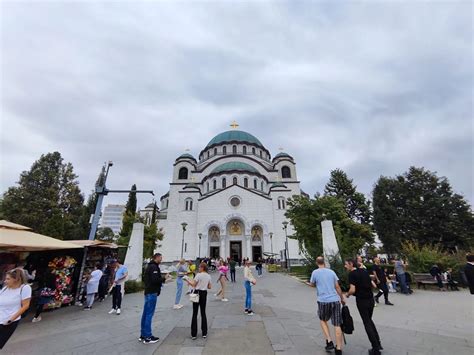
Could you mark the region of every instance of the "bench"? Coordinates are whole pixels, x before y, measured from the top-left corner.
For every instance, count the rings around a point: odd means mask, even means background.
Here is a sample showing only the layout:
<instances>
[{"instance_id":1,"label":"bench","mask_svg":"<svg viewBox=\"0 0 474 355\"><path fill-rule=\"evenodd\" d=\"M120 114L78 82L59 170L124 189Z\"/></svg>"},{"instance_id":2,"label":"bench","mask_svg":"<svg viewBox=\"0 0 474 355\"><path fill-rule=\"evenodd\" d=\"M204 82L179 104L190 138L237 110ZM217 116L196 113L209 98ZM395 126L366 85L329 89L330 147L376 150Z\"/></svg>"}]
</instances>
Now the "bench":
<instances>
[{"instance_id":1,"label":"bench","mask_svg":"<svg viewBox=\"0 0 474 355\"><path fill-rule=\"evenodd\" d=\"M419 289L421 285L424 289L426 289L426 285L437 285L438 283L436 279L429 273L413 273L413 277L415 282L417 283L417 288ZM444 280L442 280L443 285L447 288L448 288L448 281ZM456 284L458 282L454 281L452 281Z\"/></svg>"}]
</instances>

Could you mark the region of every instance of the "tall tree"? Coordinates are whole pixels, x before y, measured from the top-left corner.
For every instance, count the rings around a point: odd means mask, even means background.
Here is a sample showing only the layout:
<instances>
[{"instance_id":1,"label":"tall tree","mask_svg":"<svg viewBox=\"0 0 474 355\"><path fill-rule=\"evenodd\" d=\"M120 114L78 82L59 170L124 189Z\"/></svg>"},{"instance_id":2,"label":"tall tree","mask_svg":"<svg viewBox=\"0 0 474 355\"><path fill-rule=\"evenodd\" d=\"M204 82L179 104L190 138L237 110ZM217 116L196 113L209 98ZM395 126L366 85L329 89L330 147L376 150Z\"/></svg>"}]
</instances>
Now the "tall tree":
<instances>
[{"instance_id":1,"label":"tall tree","mask_svg":"<svg viewBox=\"0 0 474 355\"><path fill-rule=\"evenodd\" d=\"M358 253L367 242L369 244L373 243L373 236L370 226L358 223L349 217L344 207L342 200L333 196L322 196L316 195L314 199L310 199L302 196L294 196L288 203L288 209L286 215L290 220L295 230L295 234L291 237L298 240L300 247L308 259L314 259L323 252L321 223L324 219L328 219L332 221L337 241L340 249L340 253L342 257L351 257Z\"/></svg>"},{"instance_id":2,"label":"tall tree","mask_svg":"<svg viewBox=\"0 0 474 355\"><path fill-rule=\"evenodd\" d=\"M158 210L158 208L156 202L157 201L154 201L153 208L153 210L151 220L151 224L157 223L156 222Z\"/></svg>"},{"instance_id":3,"label":"tall tree","mask_svg":"<svg viewBox=\"0 0 474 355\"><path fill-rule=\"evenodd\" d=\"M29 171L22 172L17 186L11 187L5 192L1 208L3 217L11 221L27 226L40 233L60 239L79 239L84 233L80 220L83 210L84 199L79 188L78 182L71 163L65 163L59 152L53 152L41 156L32 166Z\"/></svg>"},{"instance_id":4,"label":"tall tree","mask_svg":"<svg viewBox=\"0 0 474 355\"><path fill-rule=\"evenodd\" d=\"M423 168L410 167L409 171L394 178L380 177L375 186L373 193L374 215L374 227L387 252L393 253L398 252L403 241L411 241L423 244L440 244L446 249L461 248L468 248L472 246L474 241L474 217L470 206L462 196L453 192L448 180L444 177L439 177L434 173Z\"/></svg>"},{"instance_id":5,"label":"tall tree","mask_svg":"<svg viewBox=\"0 0 474 355\"><path fill-rule=\"evenodd\" d=\"M136 213L137 207L137 201L136 192L135 192L137 189L135 184L133 184L131 188L131 192L129 194L128 199L126 205L126 209L125 213L134 214Z\"/></svg>"},{"instance_id":6,"label":"tall tree","mask_svg":"<svg viewBox=\"0 0 474 355\"><path fill-rule=\"evenodd\" d=\"M353 183L353 179L350 179L344 171L340 169L336 169L331 171L329 182L325 186L324 194L328 196L333 196L341 199L344 204L344 207L349 217L363 224L370 224L371 218L370 201L366 199L364 195L356 190L356 187Z\"/></svg>"}]
</instances>

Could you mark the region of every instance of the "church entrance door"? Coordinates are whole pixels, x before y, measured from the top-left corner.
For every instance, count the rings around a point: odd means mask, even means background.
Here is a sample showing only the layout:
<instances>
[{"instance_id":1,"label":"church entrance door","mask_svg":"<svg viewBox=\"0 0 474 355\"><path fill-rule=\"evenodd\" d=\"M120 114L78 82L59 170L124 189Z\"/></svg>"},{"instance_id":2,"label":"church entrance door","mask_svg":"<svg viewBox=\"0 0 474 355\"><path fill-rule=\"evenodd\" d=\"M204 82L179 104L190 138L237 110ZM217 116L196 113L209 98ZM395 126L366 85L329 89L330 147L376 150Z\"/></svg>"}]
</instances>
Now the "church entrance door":
<instances>
[{"instance_id":1,"label":"church entrance door","mask_svg":"<svg viewBox=\"0 0 474 355\"><path fill-rule=\"evenodd\" d=\"M237 262L242 259L242 242L240 241L230 241L230 257Z\"/></svg>"},{"instance_id":2,"label":"church entrance door","mask_svg":"<svg viewBox=\"0 0 474 355\"><path fill-rule=\"evenodd\" d=\"M210 258L219 259L220 257L220 249L219 247L211 246L210 249Z\"/></svg>"},{"instance_id":3,"label":"church entrance door","mask_svg":"<svg viewBox=\"0 0 474 355\"><path fill-rule=\"evenodd\" d=\"M257 262L258 260L262 258L262 247L260 246L253 246L252 249L252 258L253 262Z\"/></svg>"}]
</instances>

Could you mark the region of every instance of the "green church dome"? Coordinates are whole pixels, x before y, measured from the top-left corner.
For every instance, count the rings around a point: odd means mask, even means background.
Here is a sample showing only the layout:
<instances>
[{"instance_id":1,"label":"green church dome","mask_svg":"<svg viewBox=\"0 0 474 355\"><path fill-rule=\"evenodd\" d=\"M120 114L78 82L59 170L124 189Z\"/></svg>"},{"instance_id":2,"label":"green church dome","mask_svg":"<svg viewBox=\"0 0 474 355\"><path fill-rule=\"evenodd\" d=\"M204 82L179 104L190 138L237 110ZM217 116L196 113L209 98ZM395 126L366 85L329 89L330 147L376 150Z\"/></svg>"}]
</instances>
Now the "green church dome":
<instances>
[{"instance_id":1,"label":"green church dome","mask_svg":"<svg viewBox=\"0 0 474 355\"><path fill-rule=\"evenodd\" d=\"M250 143L255 144L263 148L264 148L263 144L254 136L246 132L237 130L231 130L219 134L212 139L207 145L206 148L207 148L213 145L231 142L235 142Z\"/></svg>"},{"instance_id":2,"label":"green church dome","mask_svg":"<svg viewBox=\"0 0 474 355\"><path fill-rule=\"evenodd\" d=\"M188 153L185 153L181 155L175 160L187 158L190 159L196 160L192 155Z\"/></svg>"},{"instance_id":3,"label":"green church dome","mask_svg":"<svg viewBox=\"0 0 474 355\"><path fill-rule=\"evenodd\" d=\"M234 171L250 172L255 173L259 173L257 169L250 165L246 163L240 162L228 162L218 166L214 169L212 170L211 174L218 173Z\"/></svg>"}]
</instances>

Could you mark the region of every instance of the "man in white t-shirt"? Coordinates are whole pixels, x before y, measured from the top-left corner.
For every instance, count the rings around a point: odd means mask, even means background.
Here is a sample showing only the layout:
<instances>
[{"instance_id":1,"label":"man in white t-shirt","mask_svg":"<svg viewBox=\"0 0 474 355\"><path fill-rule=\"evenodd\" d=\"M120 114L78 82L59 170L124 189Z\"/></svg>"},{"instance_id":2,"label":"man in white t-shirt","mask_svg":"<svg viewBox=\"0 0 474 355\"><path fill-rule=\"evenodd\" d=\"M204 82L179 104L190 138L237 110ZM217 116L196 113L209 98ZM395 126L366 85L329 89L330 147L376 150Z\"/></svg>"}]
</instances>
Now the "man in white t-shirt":
<instances>
[{"instance_id":1,"label":"man in white t-shirt","mask_svg":"<svg viewBox=\"0 0 474 355\"><path fill-rule=\"evenodd\" d=\"M26 284L26 276L22 269L14 269L6 273L4 285L3 289L0 290L0 348L1 350L14 332L21 318L21 315L29 308L30 304L32 290L30 286Z\"/></svg>"}]
</instances>

